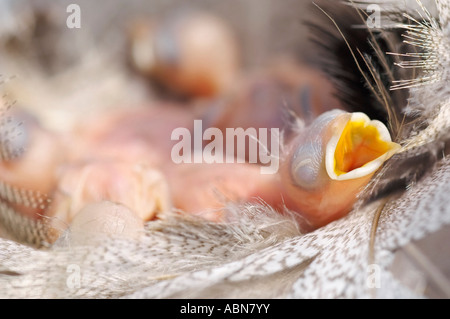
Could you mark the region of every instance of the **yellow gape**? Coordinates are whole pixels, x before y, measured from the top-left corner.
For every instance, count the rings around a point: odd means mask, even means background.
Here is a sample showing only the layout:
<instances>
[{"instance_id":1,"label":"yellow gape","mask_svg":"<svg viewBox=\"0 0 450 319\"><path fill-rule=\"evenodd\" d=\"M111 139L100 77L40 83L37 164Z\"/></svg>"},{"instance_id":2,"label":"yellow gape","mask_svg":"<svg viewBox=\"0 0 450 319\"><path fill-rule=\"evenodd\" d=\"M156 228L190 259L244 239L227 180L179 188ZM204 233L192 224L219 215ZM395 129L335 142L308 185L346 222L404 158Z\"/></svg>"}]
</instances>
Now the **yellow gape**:
<instances>
[{"instance_id":1,"label":"yellow gape","mask_svg":"<svg viewBox=\"0 0 450 319\"><path fill-rule=\"evenodd\" d=\"M384 124L376 120L370 120L364 113L352 113L350 118L340 134L336 134L330 141L327 146L326 155L326 166L329 177L335 180L345 180L358 178L374 172L389 158L399 150L400 145L391 141L390 135Z\"/></svg>"},{"instance_id":2,"label":"yellow gape","mask_svg":"<svg viewBox=\"0 0 450 319\"><path fill-rule=\"evenodd\" d=\"M335 171L338 176L349 172L355 169L362 167L373 160L385 153L390 149L390 145L381 139L378 129L374 126L368 125L362 121L349 121L344 129L335 151Z\"/></svg>"}]
</instances>

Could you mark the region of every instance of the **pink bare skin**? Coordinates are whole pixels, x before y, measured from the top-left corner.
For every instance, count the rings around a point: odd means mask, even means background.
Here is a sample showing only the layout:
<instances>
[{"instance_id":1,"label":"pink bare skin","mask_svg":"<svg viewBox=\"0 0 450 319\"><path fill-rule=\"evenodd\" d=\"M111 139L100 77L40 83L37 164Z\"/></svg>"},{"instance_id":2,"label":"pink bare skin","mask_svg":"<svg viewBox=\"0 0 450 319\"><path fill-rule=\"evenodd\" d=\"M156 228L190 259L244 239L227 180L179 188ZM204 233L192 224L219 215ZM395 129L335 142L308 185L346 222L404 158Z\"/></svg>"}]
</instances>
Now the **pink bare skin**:
<instances>
[{"instance_id":1,"label":"pink bare skin","mask_svg":"<svg viewBox=\"0 0 450 319\"><path fill-rule=\"evenodd\" d=\"M172 130L181 127L191 129L195 119L203 119L208 125L224 129L228 127L288 128L280 115L280 96L295 97L299 90L306 88L312 92L304 105L294 105L294 112L305 117L306 121L327 109L328 104L334 103L333 108L338 105L332 96L331 86L322 77L303 69L294 70L283 65L244 86L242 92L237 92L226 107L232 113L212 108L205 113L197 114L185 106L162 103L131 110L102 114L97 118L87 119L71 135L60 137L37 126L31 127L33 139L27 153L12 162L0 165L0 175L3 180L13 185L24 187L48 194L53 200L51 205L44 213L68 224L77 218L78 213L98 215L94 210L111 208L110 201L122 206L119 216L128 216L130 211L144 221L152 220L174 208L189 214L195 214L214 221L224 221L224 205L230 202L264 202L281 211L285 205L294 210L298 210L296 189L282 165L281 174L265 175L261 174L259 165L243 163L211 164L175 164L171 158L171 150L177 141L171 141ZM252 94L256 89L256 94L264 93L269 100L263 113L258 110L259 101ZM36 211L22 210L30 216L36 216ZM293 103L305 103L305 99L295 100ZM301 113L308 109L312 110L307 114ZM265 84L259 90L259 82ZM322 225L320 220L314 227ZM137 227L134 221L129 225ZM292 156L288 153L279 156Z\"/></svg>"},{"instance_id":2,"label":"pink bare skin","mask_svg":"<svg viewBox=\"0 0 450 319\"><path fill-rule=\"evenodd\" d=\"M69 193L83 179L83 194L77 197L80 202L74 212L90 201L102 200L103 193L103 198L133 207L138 211L142 211L145 206L155 206L148 203L155 200L155 194L150 193L146 194L149 200L141 205L131 203L127 198L133 198L132 194L142 182L130 183L135 177L133 172L135 165L140 165L141 169L138 176L143 176L145 171L152 171L156 174L162 174L168 185L167 195L162 194L163 190L159 190L159 196L168 198L174 207L188 213L201 215L215 221L220 221L222 212L220 210L226 202L255 201L262 198L271 205L280 202L282 198L277 192L278 186L278 177L269 175L261 175L259 166L245 163L207 164L175 164L171 158L171 150L176 141L171 141L170 136L173 129L180 127L190 128L193 124L194 116L188 109L172 105L164 105L157 107L144 107L138 110L118 113L103 119L103 126L95 125L76 135L80 140L77 148L73 148L68 152L70 160L60 168L59 193ZM155 218L158 210L138 213L145 221ZM216 212L205 215L205 211L216 210ZM159 188L166 188L162 181ZM160 208L168 209L169 204ZM246 180L245 184L240 182Z\"/></svg>"}]
</instances>

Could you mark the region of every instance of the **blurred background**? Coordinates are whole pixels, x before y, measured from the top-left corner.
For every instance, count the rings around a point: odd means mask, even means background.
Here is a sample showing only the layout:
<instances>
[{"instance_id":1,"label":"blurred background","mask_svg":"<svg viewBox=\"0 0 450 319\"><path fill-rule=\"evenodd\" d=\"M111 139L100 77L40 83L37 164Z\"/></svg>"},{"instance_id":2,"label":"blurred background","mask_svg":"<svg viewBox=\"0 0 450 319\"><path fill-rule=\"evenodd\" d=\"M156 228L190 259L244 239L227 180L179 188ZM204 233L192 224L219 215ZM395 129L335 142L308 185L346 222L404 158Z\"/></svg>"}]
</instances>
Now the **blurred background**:
<instances>
[{"instance_id":1,"label":"blurred background","mask_svg":"<svg viewBox=\"0 0 450 319\"><path fill-rule=\"evenodd\" d=\"M200 11L215 15L228 28L236 42L239 73L250 72L263 66L274 56L289 54L300 60L309 61L310 47L307 41L308 31L302 22L303 17L317 11L308 0L286 0L281 3L273 0L237 0L221 1L203 0L190 1L188 6L185 1L163 0L146 1L140 0L124 1L120 0L98 1L80 0L76 1L26 0L0 0L0 71L4 84L2 88L11 100L17 100L21 107L37 110L38 116L50 128L63 130L92 112L119 105L130 105L137 104L155 97L154 86L150 86L137 76L130 62L130 38L137 21L160 23L179 12ZM67 12L69 4L78 4L81 13L80 28L67 28L67 21L72 12Z\"/></svg>"},{"instance_id":2,"label":"blurred background","mask_svg":"<svg viewBox=\"0 0 450 319\"><path fill-rule=\"evenodd\" d=\"M303 42L305 35L305 30L301 23L306 10L311 9L311 0L286 0L281 3L273 0L234 0L226 1L196 0L187 2L178 0L132 0L128 1L118 0L99 1L95 2L84 0L73 1L67 0L56 1L46 0L0 0L2 11L2 30L8 29L12 31L27 22L19 20L34 10L46 15L55 27L65 28L67 15L66 10L67 6L73 3L80 6L82 13L82 27L79 32L95 41L96 45L103 44L120 46L124 40L123 36L124 31L135 18L161 18L173 12L184 8L204 10L214 14L225 20L237 35L244 54L244 61L247 66L253 66L263 62L267 56L276 52L293 49ZM67 40L67 46L74 46L74 33ZM63 32L69 30L59 30Z\"/></svg>"}]
</instances>

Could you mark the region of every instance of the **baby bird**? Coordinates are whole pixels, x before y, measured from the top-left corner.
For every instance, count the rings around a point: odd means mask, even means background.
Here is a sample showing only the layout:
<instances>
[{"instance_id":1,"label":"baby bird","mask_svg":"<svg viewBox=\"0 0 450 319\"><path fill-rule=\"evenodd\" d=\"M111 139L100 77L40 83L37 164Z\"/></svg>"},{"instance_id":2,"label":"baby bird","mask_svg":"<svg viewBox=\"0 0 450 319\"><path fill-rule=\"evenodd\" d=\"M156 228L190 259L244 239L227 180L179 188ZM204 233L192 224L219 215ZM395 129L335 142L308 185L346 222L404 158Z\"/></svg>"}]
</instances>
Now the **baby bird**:
<instances>
[{"instance_id":1,"label":"baby bird","mask_svg":"<svg viewBox=\"0 0 450 319\"><path fill-rule=\"evenodd\" d=\"M172 93L193 98L206 98L215 96L229 90L236 78L240 62L237 41L229 25L216 16L207 12L191 10L178 10L161 19L157 20L145 20L134 23L130 30L130 61L135 70L144 76L156 81L163 87Z\"/></svg>"},{"instance_id":2,"label":"baby bird","mask_svg":"<svg viewBox=\"0 0 450 319\"><path fill-rule=\"evenodd\" d=\"M363 113L350 113L337 109L318 114L330 107L332 90L322 90L328 84L315 79L322 76L298 66L288 73L281 68L268 72L266 85L259 91L259 83L264 82L264 77L256 77L226 104L222 104L224 111L207 109L205 113L197 115L187 107L161 102L155 105L107 114L86 121L70 134L57 136L45 130L35 121L25 124L27 149L22 155L1 165L0 178L6 183L15 187L33 189L52 198L52 204L40 213L52 218L58 224L89 225L89 229L104 228L104 220L99 217L93 218L90 223L77 221L79 212L83 217L87 208L92 216L103 216L96 210L105 211L104 218L109 219L111 202L116 204L113 212L119 211L125 225L135 225L136 217L144 222L158 218L175 209L217 222L228 220L224 209L228 203L265 202L281 213L287 208L295 212L302 229L311 231L341 217L350 211L360 191L375 173L400 147L391 140L388 129L380 121L372 121ZM194 121L199 119L216 126L222 133L231 128L250 128L287 130L286 139L277 139L282 152L274 158L279 162L279 168L272 174L261 174L261 164L241 161L202 163L174 163L172 152L175 143L172 134L176 128L185 128L193 132ZM283 95L296 104L291 110L282 108L277 99ZM285 121L278 114L289 111L302 125ZM302 90L321 91L323 96L306 98L301 95ZM262 148L250 149L247 144L237 143L236 150L243 148L248 158L251 152ZM265 104L259 105L253 90L268 97ZM217 144L218 149L230 142L225 139L223 144ZM20 115L12 115L13 121L19 121ZM244 134L236 139L252 139ZM40 169L36 170L36 163L40 163ZM27 166L35 170L28 173ZM294 99L299 93L301 99Z\"/></svg>"},{"instance_id":3,"label":"baby bird","mask_svg":"<svg viewBox=\"0 0 450 319\"><path fill-rule=\"evenodd\" d=\"M313 52L319 65L331 75L340 103L328 105L310 120L298 113L287 139L283 143L277 175L260 174L263 163L174 164L170 155L174 142L170 138L173 127L191 129L194 120L220 119L220 108L211 112L211 117L193 112L186 103L180 108L153 101L152 112L147 106L135 111L103 115L70 134L57 148L64 159L57 170L55 190L64 189L67 199L76 198L70 228L46 249L36 249L17 242L39 245L48 240L46 222L56 220L46 216L36 221L15 213L23 207L9 208L17 202L33 205L43 198L34 192L22 192L19 186L3 185L0 204L1 226L16 225L10 232L17 241L0 238L0 295L7 298L113 297L150 298L397 298L449 296L448 265L448 243L450 209L447 204L450 173L448 115L449 103L448 88L449 8L446 0L418 1L418 12L393 0L378 1L382 19L379 28L363 27L367 17L373 12L373 1L349 1L343 4L326 0L315 2L308 14L315 26L312 33L318 46ZM142 183L136 177L150 174L133 174L128 157L146 161L148 170L157 171L168 186L172 208L194 201L190 211L196 213L209 206L204 218L193 218L191 214L160 211L150 222L142 223L138 201L118 197L114 185L118 179L131 189ZM353 198L348 196L359 183L398 148L387 136L385 128L372 119L382 121L402 148L374 174L361 197L348 215L339 218ZM4 164L26 158L21 150L27 139L18 139L12 145L4 138ZM275 198L274 206L246 202L253 188L262 199ZM280 128L269 116L263 127ZM340 218L308 233L303 231L333 219ZM249 126L260 122L251 120L257 109L245 119ZM89 185L104 190L101 195L90 192ZM320 194L337 188L342 197L333 192L321 198ZM280 197L282 205L291 209L275 209ZM122 204L105 200L116 197ZM218 185L218 191L211 191L211 184ZM321 202L335 211L322 209ZM52 213L49 207L38 214ZM394 92L390 88L410 88ZM286 98L288 108L295 105ZM60 205L62 212L71 206ZM139 198L142 193L128 192ZM406 46L405 39L416 47ZM243 91L241 96L252 96ZM204 196L207 189L212 195Z\"/></svg>"}]
</instances>

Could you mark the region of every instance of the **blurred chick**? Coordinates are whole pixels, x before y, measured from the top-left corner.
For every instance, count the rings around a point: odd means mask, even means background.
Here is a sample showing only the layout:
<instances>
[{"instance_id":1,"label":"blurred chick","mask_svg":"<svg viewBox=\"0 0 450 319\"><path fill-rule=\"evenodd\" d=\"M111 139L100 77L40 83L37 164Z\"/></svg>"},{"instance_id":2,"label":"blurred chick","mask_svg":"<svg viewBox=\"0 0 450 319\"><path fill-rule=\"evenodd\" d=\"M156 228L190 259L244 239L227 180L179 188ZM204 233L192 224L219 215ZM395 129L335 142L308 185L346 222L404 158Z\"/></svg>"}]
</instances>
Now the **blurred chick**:
<instances>
[{"instance_id":1,"label":"blurred chick","mask_svg":"<svg viewBox=\"0 0 450 319\"><path fill-rule=\"evenodd\" d=\"M192 11L178 11L170 15L161 21L152 21L144 20L134 24L130 32L130 59L134 68L144 76L154 80L173 93L193 98L200 98L216 96L230 89L237 75L239 66L239 52L235 37L230 27L219 18L206 12Z\"/></svg>"},{"instance_id":2,"label":"blurred chick","mask_svg":"<svg viewBox=\"0 0 450 319\"><path fill-rule=\"evenodd\" d=\"M326 90L320 76L300 68L274 69L260 92L269 98L261 105L253 93L254 85L242 86L242 91L237 91L234 103L222 105L224 112L211 113L211 109L207 108L207 114L198 114L182 105L159 102L133 109L104 113L86 120L66 136L59 136L49 133L39 134L43 129L36 123L28 134L32 138L29 150L16 162L32 167L35 172L28 174L25 183L20 178L22 170L6 163L1 165L0 176L7 183L48 193L53 200L45 214L69 225L89 204L100 203L89 208L89 212L111 206L100 204L106 201L121 205L121 216L134 216L146 221L160 217L174 208L215 221L222 221L227 218L223 213L227 203L263 201L281 212L286 206L297 213L302 227L306 230L314 229L346 214L354 203L360 190L375 172L396 151L397 145L391 142L386 128L353 119L353 114L337 110L324 113L325 118L317 115L327 110L333 100L332 90ZM186 128L192 131L194 120L198 118L208 118L211 125L217 125L222 130L240 125L245 127L285 129L291 125L291 138L286 140L282 146L280 172L272 175L261 175L258 165L246 163L206 164L175 164L171 157L171 150L175 143L170 136L175 128ZM280 117L283 96L296 106L292 116L298 121L293 123ZM295 97L304 89L323 93L309 99ZM342 156L348 164L334 168L335 156ZM360 150L364 145L374 150L370 157ZM33 175L44 173L55 179L38 178ZM347 193L339 192L340 185L345 185ZM343 135L344 143L328 146L341 139ZM101 229L103 224L96 216L95 221ZM35 148L40 152L28 152ZM351 173L359 169L363 173ZM336 175L350 176L344 179ZM363 171L364 166L372 167Z\"/></svg>"}]
</instances>

